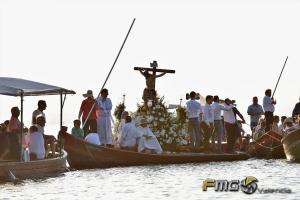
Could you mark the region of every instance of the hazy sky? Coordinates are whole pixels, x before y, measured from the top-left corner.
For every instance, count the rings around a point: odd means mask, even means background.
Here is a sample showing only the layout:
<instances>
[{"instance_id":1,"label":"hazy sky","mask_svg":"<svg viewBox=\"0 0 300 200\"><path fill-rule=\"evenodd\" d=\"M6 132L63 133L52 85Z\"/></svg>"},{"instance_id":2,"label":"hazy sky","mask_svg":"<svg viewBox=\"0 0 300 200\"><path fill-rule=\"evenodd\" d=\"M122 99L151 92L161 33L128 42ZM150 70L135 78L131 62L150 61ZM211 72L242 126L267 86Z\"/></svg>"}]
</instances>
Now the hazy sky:
<instances>
[{"instance_id":1,"label":"hazy sky","mask_svg":"<svg viewBox=\"0 0 300 200\"><path fill-rule=\"evenodd\" d=\"M209 94L236 99L239 109L245 114L253 96L258 96L261 103L266 88L274 88L286 56L290 56L275 96L278 102L275 115L291 115L292 110L300 95L300 1L293 0L251 1L199 1L155 1L100 1L78 0L26 1L0 0L0 76L23 78L60 86L75 90L77 94L67 98L65 109L65 123L69 123L77 117L80 104L83 99L82 95L88 88L98 93L113 62L134 17L136 22L120 57L106 86L109 90L114 106L122 101L122 95L126 93L126 105L129 111L134 111L137 103L142 101L141 97L145 84L144 78L132 67L139 66L148 67L153 60L157 60L160 68L176 69L176 74L168 74L158 79L156 83L158 94L165 97L167 103L178 104L180 98L185 98L185 93L194 90L205 96ZM59 96L55 97L43 97L48 103L47 114L48 122L59 123ZM10 118L10 108L15 105L19 105L19 98L0 96L0 121ZM32 112L41 97L26 97L25 102L25 121L30 122Z\"/></svg>"}]
</instances>

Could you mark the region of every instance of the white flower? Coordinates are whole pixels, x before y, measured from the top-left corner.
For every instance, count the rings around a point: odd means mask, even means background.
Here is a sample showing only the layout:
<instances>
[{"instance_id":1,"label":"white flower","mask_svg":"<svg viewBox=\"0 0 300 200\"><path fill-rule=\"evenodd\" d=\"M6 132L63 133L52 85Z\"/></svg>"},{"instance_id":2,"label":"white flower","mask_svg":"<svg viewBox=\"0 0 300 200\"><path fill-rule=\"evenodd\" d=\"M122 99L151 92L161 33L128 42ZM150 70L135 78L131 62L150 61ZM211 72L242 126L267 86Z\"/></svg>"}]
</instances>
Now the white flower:
<instances>
[{"instance_id":1,"label":"white flower","mask_svg":"<svg viewBox=\"0 0 300 200\"><path fill-rule=\"evenodd\" d=\"M157 127L157 122L154 122L153 125L155 127Z\"/></svg>"}]
</instances>

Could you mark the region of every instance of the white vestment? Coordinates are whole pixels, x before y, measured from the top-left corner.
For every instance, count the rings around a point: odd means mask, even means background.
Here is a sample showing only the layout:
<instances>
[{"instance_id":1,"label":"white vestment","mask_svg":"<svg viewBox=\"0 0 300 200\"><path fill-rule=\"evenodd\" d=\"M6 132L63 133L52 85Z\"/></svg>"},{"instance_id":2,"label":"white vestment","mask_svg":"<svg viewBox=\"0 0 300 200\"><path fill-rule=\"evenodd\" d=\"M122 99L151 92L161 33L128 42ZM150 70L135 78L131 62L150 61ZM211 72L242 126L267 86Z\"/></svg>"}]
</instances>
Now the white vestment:
<instances>
[{"instance_id":1,"label":"white vestment","mask_svg":"<svg viewBox=\"0 0 300 200\"><path fill-rule=\"evenodd\" d=\"M121 133L119 141L120 146L123 147L134 147L138 144L137 143L138 138L140 138L140 133L137 129L133 123L126 123L123 127Z\"/></svg>"},{"instance_id":2,"label":"white vestment","mask_svg":"<svg viewBox=\"0 0 300 200\"><path fill-rule=\"evenodd\" d=\"M153 133L150 128L146 127L144 128L140 127L142 128L138 128L138 130L142 136L140 140L139 139L138 148L138 152L141 152L145 150L146 149L153 150L157 153L159 154L163 152L163 151L156 137Z\"/></svg>"},{"instance_id":3,"label":"white vestment","mask_svg":"<svg viewBox=\"0 0 300 200\"><path fill-rule=\"evenodd\" d=\"M85 137L85 141L92 144L99 145L101 144L99 139L99 135L96 133L90 133Z\"/></svg>"},{"instance_id":4,"label":"white vestment","mask_svg":"<svg viewBox=\"0 0 300 200\"><path fill-rule=\"evenodd\" d=\"M98 99L97 97L97 103L100 110L99 111L99 115L97 119L97 131L99 135L101 143L102 144L112 144L112 138L111 119L112 101L108 98L107 97L104 101L101 95Z\"/></svg>"}]
</instances>

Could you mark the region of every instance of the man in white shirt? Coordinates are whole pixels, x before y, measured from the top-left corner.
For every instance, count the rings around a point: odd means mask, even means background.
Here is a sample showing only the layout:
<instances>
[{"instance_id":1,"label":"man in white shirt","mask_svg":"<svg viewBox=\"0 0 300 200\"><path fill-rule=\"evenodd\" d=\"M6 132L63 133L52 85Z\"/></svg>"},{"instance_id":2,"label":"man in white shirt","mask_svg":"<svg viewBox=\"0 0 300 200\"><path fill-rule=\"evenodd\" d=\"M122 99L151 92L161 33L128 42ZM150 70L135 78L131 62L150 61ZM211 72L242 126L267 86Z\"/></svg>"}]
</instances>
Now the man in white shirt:
<instances>
[{"instance_id":1,"label":"man in white shirt","mask_svg":"<svg viewBox=\"0 0 300 200\"><path fill-rule=\"evenodd\" d=\"M44 112L43 112L46 108L47 106L46 101L42 100L39 100L38 103L38 107L34 112L33 110L32 117L32 125L36 124L36 120L37 116L43 116L45 119L46 121L46 117Z\"/></svg>"},{"instance_id":2,"label":"man in white shirt","mask_svg":"<svg viewBox=\"0 0 300 200\"><path fill-rule=\"evenodd\" d=\"M137 149L138 140L141 136L137 129L133 123L131 123L132 120L130 116L126 116L125 120L125 124L122 129L119 142L120 147L123 149L129 150L136 151Z\"/></svg>"},{"instance_id":3,"label":"man in white shirt","mask_svg":"<svg viewBox=\"0 0 300 200\"><path fill-rule=\"evenodd\" d=\"M209 95L207 95L206 98L206 103L203 109L203 120L201 123L201 127L204 133L204 147L207 151L209 147L209 141L212 135L212 134L214 127L214 111L211 105L213 101L213 96ZM212 138L212 143L214 143L214 138Z\"/></svg>"},{"instance_id":4,"label":"man in white shirt","mask_svg":"<svg viewBox=\"0 0 300 200\"><path fill-rule=\"evenodd\" d=\"M214 123L213 140L213 144L214 146L214 142L217 138L218 144L218 151L221 152L221 142L224 135L224 125L221 114L221 111L229 111L232 109L232 105L230 105L226 107L223 105L219 103L219 98L218 96L214 96L213 99L214 103L211 105L213 109L214 113Z\"/></svg>"},{"instance_id":5,"label":"man in white shirt","mask_svg":"<svg viewBox=\"0 0 300 200\"><path fill-rule=\"evenodd\" d=\"M274 104L275 106L276 102L271 97L272 94L271 89L267 89L265 92L265 97L263 99L263 106L265 115L266 123L266 132L270 130L273 122L273 114L275 110Z\"/></svg>"},{"instance_id":6,"label":"man in white shirt","mask_svg":"<svg viewBox=\"0 0 300 200\"><path fill-rule=\"evenodd\" d=\"M199 118L201 113L202 113L202 109L200 104L197 100L196 102L196 94L193 90L191 93L190 91L190 97L191 99L186 103L187 107L186 109L187 113L188 121L188 133L190 134L191 146L194 148L198 148L201 146L202 140L202 136L203 138L200 128L200 122Z\"/></svg>"},{"instance_id":7,"label":"man in white shirt","mask_svg":"<svg viewBox=\"0 0 300 200\"><path fill-rule=\"evenodd\" d=\"M234 151L234 147L236 139L238 129L237 125L237 121L234 113L232 109L232 101L228 98L226 98L225 101L225 108L229 110L227 112L225 109L224 114L224 121L227 137L227 152L229 153L233 153Z\"/></svg>"}]
</instances>

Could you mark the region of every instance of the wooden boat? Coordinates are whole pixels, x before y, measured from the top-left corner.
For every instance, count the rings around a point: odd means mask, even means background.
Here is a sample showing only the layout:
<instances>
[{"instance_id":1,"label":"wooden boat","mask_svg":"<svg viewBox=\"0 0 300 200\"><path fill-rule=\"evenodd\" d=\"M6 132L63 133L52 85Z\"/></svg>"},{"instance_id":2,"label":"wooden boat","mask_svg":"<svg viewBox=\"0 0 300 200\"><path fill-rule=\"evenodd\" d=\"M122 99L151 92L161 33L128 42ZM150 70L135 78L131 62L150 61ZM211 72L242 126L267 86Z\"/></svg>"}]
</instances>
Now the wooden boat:
<instances>
[{"instance_id":1,"label":"wooden boat","mask_svg":"<svg viewBox=\"0 0 300 200\"><path fill-rule=\"evenodd\" d=\"M0 161L0 180L3 181L14 181L18 179L38 178L42 178L59 174L60 173L65 172L67 168L66 164L67 154L65 151L62 151L63 156L59 156L57 152L57 157L40 160L26 162L14 161Z\"/></svg>"},{"instance_id":2,"label":"wooden boat","mask_svg":"<svg viewBox=\"0 0 300 200\"><path fill-rule=\"evenodd\" d=\"M248 154L240 152L233 154L219 154L211 153L207 154L203 153L180 153L172 154L174 153L166 154L168 153L160 154L153 154L141 153L113 148L109 148L101 146L88 143L83 140L78 139L71 135L67 133L62 133L61 135L64 140L64 148L68 153L67 159L69 164L71 168L78 169L99 168L103 168L125 166L149 165L160 164L170 164L193 163L207 162L218 161L228 161L245 160L249 158Z\"/></svg>"},{"instance_id":3,"label":"wooden boat","mask_svg":"<svg viewBox=\"0 0 300 200\"><path fill-rule=\"evenodd\" d=\"M295 130L286 135L282 140L282 142L285 154L288 161L291 161L300 162L300 129L296 129L298 130Z\"/></svg>"},{"instance_id":4,"label":"wooden boat","mask_svg":"<svg viewBox=\"0 0 300 200\"><path fill-rule=\"evenodd\" d=\"M282 143L281 142L282 136L279 134L273 131L268 131L268 132L259 137L258 139L250 143L248 151L249 154L254 157L270 159L279 158L285 158L285 156Z\"/></svg>"},{"instance_id":5,"label":"wooden boat","mask_svg":"<svg viewBox=\"0 0 300 200\"><path fill-rule=\"evenodd\" d=\"M66 158L67 154L63 151L59 152L55 158L35 161L25 162L23 160L23 151L22 140L24 129L25 128L21 127L20 133L15 134L11 134L7 137L4 133L0 136L1 141L0 144L0 180L5 180L10 179L13 181L19 178L20 179L32 178L41 177L52 175L62 172L66 170ZM55 86L32 81L18 78L0 77L0 94L9 96L20 97L21 101L21 110L20 114L21 120L21 124L23 124L23 105L24 97L31 96L60 95L60 127L62 127L62 112L64 103L63 96L66 96L68 94L75 94L74 91Z\"/></svg>"}]
</instances>

